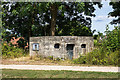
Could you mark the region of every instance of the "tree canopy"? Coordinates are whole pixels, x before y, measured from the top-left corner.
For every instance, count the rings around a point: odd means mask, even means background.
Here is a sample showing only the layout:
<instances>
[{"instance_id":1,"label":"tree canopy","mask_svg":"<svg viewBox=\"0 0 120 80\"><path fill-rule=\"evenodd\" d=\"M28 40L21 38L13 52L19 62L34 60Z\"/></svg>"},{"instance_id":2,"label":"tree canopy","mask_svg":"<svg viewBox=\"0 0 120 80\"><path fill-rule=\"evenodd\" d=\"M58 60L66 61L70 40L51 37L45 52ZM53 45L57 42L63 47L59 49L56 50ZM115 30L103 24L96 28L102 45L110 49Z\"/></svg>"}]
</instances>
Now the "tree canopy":
<instances>
[{"instance_id":1,"label":"tree canopy","mask_svg":"<svg viewBox=\"0 0 120 80\"><path fill-rule=\"evenodd\" d=\"M111 23L112 24L120 24L120 1L118 2L112 2L108 3L110 4L111 7L112 5L113 11L108 14L111 16L116 18L118 19L114 19Z\"/></svg>"},{"instance_id":2,"label":"tree canopy","mask_svg":"<svg viewBox=\"0 0 120 80\"><path fill-rule=\"evenodd\" d=\"M96 15L92 13L95 11L94 5L98 5L99 8L103 7L101 6L103 5L98 2L60 2L53 2L55 3L47 2L41 2L43 3L37 2L5 2L1 5L3 5L3 10L2 8L3 14L3 18L2 19L4 28L10 30L10 35L19 37L20 36L25 37L29 42L29 37L34 36L47 36L54 35L59 36L64 35L84 36L90 36L94 33L91 30L91 22L92 22L90 17L94 16Z\"/></svg>"},{"instance_id":3,"label":"tree canopy","mask_svg":"<svg viewBox=\"0 0 120 80\"><path fill-rule=\"evenodd\" d=\"M109 4L112 6L113 10L113 11L108 14L111 16L117 18L117 19L112 20L111 24L119 24L118 31L118 33L119 35L120 34L120 0L119 2L110 2ZM118 41L117 39L118 42L119 43L120 43L120 36L120 35L117 36L119 37L117 37ZM120 44L119 44L118 45L120 50ZM116 45L117 45L117 44L116 43Z\"/></svg>"}]
</instances>

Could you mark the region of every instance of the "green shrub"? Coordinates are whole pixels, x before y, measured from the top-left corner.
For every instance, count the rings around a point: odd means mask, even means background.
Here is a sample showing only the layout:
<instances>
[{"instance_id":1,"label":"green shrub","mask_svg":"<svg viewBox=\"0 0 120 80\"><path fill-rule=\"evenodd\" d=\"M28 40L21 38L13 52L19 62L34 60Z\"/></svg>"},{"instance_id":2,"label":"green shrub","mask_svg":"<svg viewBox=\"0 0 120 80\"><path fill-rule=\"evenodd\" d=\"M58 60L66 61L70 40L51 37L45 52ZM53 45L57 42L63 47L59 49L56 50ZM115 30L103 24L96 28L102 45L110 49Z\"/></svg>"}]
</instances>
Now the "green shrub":
<instances>
[{"instance_id":1,"label":"green shrub","mask_svg":"<svg viewBox=\"0 0 120 80\"><path fill-rule=\"evenodd\" d=\"M7 43L3 43L2 46L2 57L5 58L15 58L20 57L28 53L27 52L27 51L24 50L20 48L12 46L13 45L8 45Z\"/></svg>"},{"instance_id":2,"label":"green shrub","mask_svg":"<svg viewBox=\"0 0 120 80\"><path fill-rule=\"evenodd\" d=\"M118 58L119 54L119 51L114 51L116 52L112 52L108 57L108 63L112 65L118 65L118 61L119 57Z\"/></svg>"},{"instance_id":3,"label":"green shrub","mask_svg":"<svg viewBox=\"0 0 120 80\"><path fill-rule=\"evenodd\" d=\"M98 40L94 40L94 46L96 47L101 46L101 42L100 44Z\"/></svg>"},{"instance_id":4,"label":"green shrub","mask_svg":"<svg viewBox=\"0 0 120 80\"><path fill-rule=\"evenodd\" d=\"M119 57L118 53L119 55L119 51L112 52L108 50L105 50L107 49L100 47L102 48L97 48L93 50L93 51L89 53L84 56L80 56L78 59L75 59L74 58L73 63L78 64L84 64L97 65L118 65L118 58L119 60L118 55Z\"/></svg>"},{"instance_id":5,"label":"green shrub","mask_svg":"<svg viewBox=\"0 0 120 80\"><path fill-rule=\"evenodd\" d=\"M106 37L103 41L103 46L105 46L105 47L113 52L119 49L120 49L119 47L120 45L119 38L120 40L119 32L120 34L120 28L117 26L114 27L114 30L110 31L108 25L107 28L105 32L106 32Z\"/></svg>"},{"instance_id":6,"label":"green shrub","mask_svg":"<svg viewBox=\"0 0 120 80\"><path fill-rule=\"evenodd\" d=\"M86 64L86 56L81 56L77 59L75 59L74 58L73 63L78 64Z\"/></svg>"},{"instance_id":7,"label":"green shrub","mask_svg":"<svg viewBox=\"0 0 120 80\"><path fill-rule=\"evenodd\" d=\"M51 60L53 60L53 56L49 56L47 57Z\"/></svg>"},{"instance_id":8,"label":"green shrub","mask_svg":"<svg viewBox=\"0 0 120 80\"><path fill-rule=\"evenodd\" d=\"M87 63L87 64L102 65L118 65L118 58L119 54L118 56L119 50L120 49L119 46L120 45L119 40L120 36L118 35L120 30L119 29L117 25L113 31L110 31L108 26L107 25L106 29L105 33L106 31L106 36L102 36L98 35L101 37L102 37L102 39L100 43L99 40L99 36L97 40L94 40L94 44L96 48L97 49L95 49L91 52L86 55Z\"/></svg>"},{"instance_id":9,"label":"green shrub","mask_svg":"<svg viewBox=\"0 0 120 80\"><path fill-rule=\"evenodd\" d=\"M59 61L62 60L58 57L57 56L56 61Z\"/></svg>"},{"instance_id":10,"label":"green shrub","mask_svg":"<svg viewBox=\"0 0 120 80\"><path fill-rule=\"evenodd\" d=\"M98 65L118 65L118 52L120 51L111 52L107 50L102 48L103 49L96 49L86 55L86 60L87 64Z\"/></svg>"}]
</instances>

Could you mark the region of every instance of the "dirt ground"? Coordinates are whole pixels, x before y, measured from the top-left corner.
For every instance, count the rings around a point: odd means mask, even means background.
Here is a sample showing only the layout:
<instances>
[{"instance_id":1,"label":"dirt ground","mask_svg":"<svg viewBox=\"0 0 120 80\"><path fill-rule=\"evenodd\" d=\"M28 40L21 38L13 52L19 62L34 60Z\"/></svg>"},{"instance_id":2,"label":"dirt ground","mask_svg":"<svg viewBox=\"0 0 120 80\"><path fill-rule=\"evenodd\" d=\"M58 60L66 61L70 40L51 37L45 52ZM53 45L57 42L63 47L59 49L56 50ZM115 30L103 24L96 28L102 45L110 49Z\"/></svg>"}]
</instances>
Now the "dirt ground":
<instances>
[{"instance_id":1,"label":"dirt ground","mask_svg":"<svg viewBox=\"0 0 120 80\"><path fill-rule=\"evenodd\" d=\"M2 64L7 65L11 64L22 65L61 65L59 64L64 65L72 65L71 61L69 60L59 60L61 61L46 59L48 58L44 58L40 59L42 58L37 58L37 57L32 59L28 56L26 57L17 58L11 59L2 59Z\"/></svg>"},{"instance_id":2,"label":"dirt ground","mask_svg":"<svg viewBox=\"0 0 120 80\"><path fill-rule=\"evenodd\" d=\"M56 65L69 66L97 66L99 65L95 65L81 64L75 64L70 60L51 60L47 58L40 58L36 57L32 59L28 56L24 57L23 57L11 59L2 59L2 60L1 64L6 65L14 65L12 64L17 65ZM100 64L99 66L101 66ZM103 65L102 64L102 66L103 66ZM110 67L110 66L109 65L109 67ZM112 66L111 65L111 67L112 67Z\"/></svg>"}]
</instances>

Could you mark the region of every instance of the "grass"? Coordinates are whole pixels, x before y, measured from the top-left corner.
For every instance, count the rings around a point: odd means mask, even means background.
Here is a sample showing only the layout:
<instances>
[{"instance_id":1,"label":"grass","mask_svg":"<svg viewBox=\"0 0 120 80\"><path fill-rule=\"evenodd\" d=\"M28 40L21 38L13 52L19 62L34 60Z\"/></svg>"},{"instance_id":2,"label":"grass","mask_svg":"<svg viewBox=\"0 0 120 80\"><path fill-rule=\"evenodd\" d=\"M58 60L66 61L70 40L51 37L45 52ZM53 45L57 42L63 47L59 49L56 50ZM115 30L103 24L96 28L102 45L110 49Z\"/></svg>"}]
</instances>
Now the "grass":
<instances>
[{"instance_id":1,"label":"grass","mask_svg":"<svg viewBox=\"0 0 120 80\"><path fill-rule=\"evenodd\" d=\"M10 69L3 69L2 72L2 78L118 78L118 74L120 73L105 72L89 72L75 71L67 71L61 70L63 71L53 70L18 70L12 69L14 70Z\"/></svg>"}]
</instances>

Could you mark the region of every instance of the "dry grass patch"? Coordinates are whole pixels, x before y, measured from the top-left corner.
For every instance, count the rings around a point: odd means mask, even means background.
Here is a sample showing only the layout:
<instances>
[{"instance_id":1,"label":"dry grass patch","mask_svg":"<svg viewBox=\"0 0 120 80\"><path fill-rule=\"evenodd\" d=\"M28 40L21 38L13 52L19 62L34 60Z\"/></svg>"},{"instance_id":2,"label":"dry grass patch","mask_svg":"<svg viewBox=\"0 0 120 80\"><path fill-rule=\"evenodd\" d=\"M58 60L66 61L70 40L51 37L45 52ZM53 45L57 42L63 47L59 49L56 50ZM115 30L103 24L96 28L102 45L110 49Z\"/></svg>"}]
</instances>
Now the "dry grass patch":
<instances>
[{"instance_id":1,"label":"dry grass patch","mask_svg":"<svg viewBox=\"0 0 120 80\"><path fill-rule=\"evenodd\" d=\"M4 59L2 60L2 64L7 65L11 64L22 65L56 65L69 66L104 66L102 65L97 65L83 64L76 64L72 62L74 61L70 60L60 60L62 59L59 60L55 59L57 60L53 59L53 60L48 57L49 58L38 57L34 57L32 58L28 55L24 57L22 57L11 59ZM113 67L111 65L108 67Z\"/></svg>"}]
</instances>

